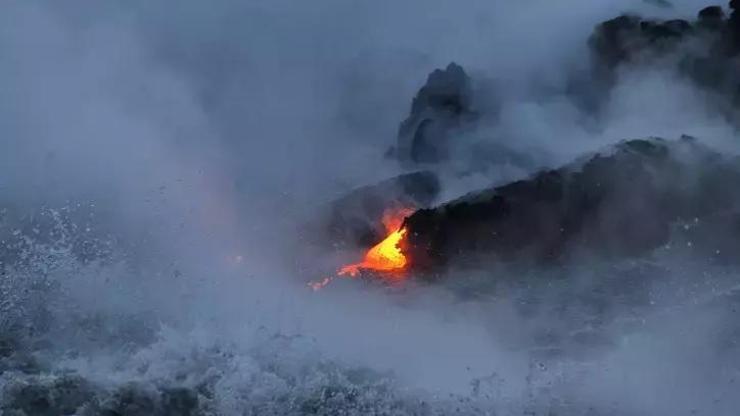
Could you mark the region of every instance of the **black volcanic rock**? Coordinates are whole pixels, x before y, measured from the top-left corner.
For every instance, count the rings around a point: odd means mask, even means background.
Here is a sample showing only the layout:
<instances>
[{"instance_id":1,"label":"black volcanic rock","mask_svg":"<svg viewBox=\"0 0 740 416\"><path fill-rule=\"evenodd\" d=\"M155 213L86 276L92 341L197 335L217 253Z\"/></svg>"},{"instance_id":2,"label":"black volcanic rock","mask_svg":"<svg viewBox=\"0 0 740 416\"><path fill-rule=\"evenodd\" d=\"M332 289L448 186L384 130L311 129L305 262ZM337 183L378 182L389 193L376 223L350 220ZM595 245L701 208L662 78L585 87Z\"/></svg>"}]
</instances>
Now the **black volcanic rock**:
<instances>
[{"instance_id":1,"label":"black volcanic rock","mask_svg":"<svg viewBox=\"0 0 740 416\"><path fill-rule=\"evenodd\" d=\"M411 257L414 270L434 271L454 260L499 261L526 259L538 262L557 262L573 254L591 254L614 259L646 255L669 242L677 224L689 223L697 228L696 236L707 253L729 252L740 247L740 215L740 167L740 162L720 155L690 138L686 137L678 141L655 139L625 141L605 151L555 170L541 172L530 178L492 189L472 194L432 209L419 210L407 219L408 240L403 248ZM700 235L714 237L701 239Z\"/></svg>"},{"instance_id":2,"label":"black volcanic rock","mask_svg":"<svg viewBox=\"0 0 740 416\"><path fill-rule=\"evenodd\" d=\"M722 24L725 18L725 14L723 9L719 6L708 6L701 10L698 14L698 19L699 23L710 26L718 26Z\"/></svg>"},{"instance_id":3,"label":"black volcanic rock","mask_svg":"<svg viewBox=\"0 0 740 416\"><path fill-rule=\"evenodd\" d=\"M727 32L734 52L740 51L740 2L736 0L731 0L730 5L731 12L727 24L728 28Z\"/></svg>"},{"instance_id":4,"label":"black volcanic rock","mask_svg":"<svg viewBox=\"0 0 740 416\"><path fill-rule=\"evenodd\" d=\"M449 142L456 131L464 127L475 119L475 112L472 107L472 94L471 81L462 67L454 63L450 63L444 70L438 69L434 71L429 75L425 84L418 92L413 101L410 115L400 124L397 147L393 150L394 155L405 165L426 164L435 164L446 160L449 156Z\"/></svg>"},{"instance_id":5,"label":"black volcanic rock","mask_svg":"<svg viewBox=\"0 0 740 416\"><path fill-rule=\"evenodd\" d=\"M699 85L727 98L730 107L736 107L740 99L740 82L738 56L740 52L740 20L737 1L733 0L730 4L731 12L728 19L721 6L708 6L699 11L696 20L691 21L678 19L670 20L647 19L636 15L623 15L597 25L588 42L592 53L594 79L608 88L614 83L618 69L626 66L635 67L655 64L664 65L670 61L679 73L694 81ZM667 62L664 58L670 58Z\"/></svg>"},{"instance_id":6,"label":"black volcanic rock","mask_svg":"<svg viewBox=\"0 0 740 416\"><path fill-rule=\"evenodd\" d=\"M370 246L381 240L386 233L380 220L387 209L399 208L414 209L429 207L438 195L440 188L437 176L427 170L402 175L374 184L355 189L346 195L332 202L328 208L326 218L318 222L321 232L312 234L320 237L321 241L339 247Z\"/></svg>"},{"instance_id":7,"label":"black volcanic rock","mask_svg":"<svg viewBox=\"0 0 740 416\"><path fill-rule=\"evenodd\" d=\"M680 41L684 40L693 30L693 25L684 20L672 20L664 21L647 19L634 15L622 15L616 18L603 22L597 26L589 41L590 46L596 58L596 63L604 70L613 69L621 64L631 62L647 53L658 54L672 51Z\"/></svg>"}]
</instances>

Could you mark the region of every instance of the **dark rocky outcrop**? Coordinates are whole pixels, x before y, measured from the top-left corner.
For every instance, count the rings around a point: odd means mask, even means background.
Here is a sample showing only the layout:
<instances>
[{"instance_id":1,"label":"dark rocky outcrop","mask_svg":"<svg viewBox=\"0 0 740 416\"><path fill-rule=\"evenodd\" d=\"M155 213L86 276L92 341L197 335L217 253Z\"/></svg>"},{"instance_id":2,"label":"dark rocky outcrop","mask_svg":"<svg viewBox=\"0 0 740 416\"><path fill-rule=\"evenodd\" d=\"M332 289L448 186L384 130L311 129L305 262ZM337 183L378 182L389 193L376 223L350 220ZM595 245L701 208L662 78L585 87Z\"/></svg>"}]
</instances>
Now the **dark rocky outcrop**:
<instances>
[{"instance_id":1,"label":"dark rocky outcrop","mask_svg":"<svg viewBox=\"0 0 740 416\"><path fill-rule=\"evenodd\" d=\"M400 124L396 144L385 155L397 159L405 170L423 168L460 176L486 172L495 167L508 166L523 169L532 169L534 164L532 155L493 138L479 128L484 123L495 122L500 110L499 84L493 79L477 79L473 86L473 80L460 65L453 62L444 69L434 69L413 99L410 113Z\"/></svg>"},{"instance_id":2,"label":"dark rocky outcrop","mask_svg":"<svg viewBox=\"0 0 740 416\"><path fill-rule=\"evenodd\" d=\"M558 169L540 172L530 178L492 189L472 194L432 209L421 209L406 220L409 236L405 250L411 257L415 270L435 271L454 260L497 261L524 259L540 262L558 262L572 255L585 253L610 258L620 258L646 255L670 242L676 228L685 232L684 238L696 244L696 249L712 255L740 248L740 162L720 155L690 138L686 137L678 141L655 139L625 141L612 148Z\"/></svg>"},{"instance_id":3,"label":"dark rocky outcrop","mask_svg":"<svg viewBox=\"0 0 740 416\"><path fill-rule=\"evenodd\" d=\"M452 62L443 70L437 69L429 75L425 84L418 92L413 100L410 114L400 125L397 146L390 152L405 165L410 166L418 164L435 164L446 160L449 156L449 141L454 139L454 135L475 120L476 113L473 107L471 80L462 67Z\"/></svg>"},{"instance_id":4,"label":"dark rocky outcrop","mask_svg":"<svg viewBox=\"0 0 740 416\"><path fill-rule=\"evenodd\" d=\"M589 41L589 45L592 52L594 79L607 88L614 83L618 68L649 65L656 63L664 64L667 58L678 71L701 86L728 98L731 107L735 107L740 96L740 82L738 56L740 52L740 19L737 8L740 4L734 0L730 4L730 13L728 18L722 6L708 6L699 11L695 20L674 19L670 20L649 19L634 15L622 15L597 25Z\"/></svg>"},{"instance_id":5,"label":"dark rocky outcrop","mask_svg":"<svg viewBox=\"0 0 740 416\"><path fill-rule=\"evenodd\" d=\"M698 25L703 28L711 30L716 30L721 29L724 23L725 19L725 14L723 9L719 6L708 6L701 10L698 14Z\"/></svg>"},{"instance_id":6,"label":"dark rocky outcrop","mask_svg":"<svg viewBox=\"0 0 740 416\"><path fill-rule=\"evenodd\" d=\"M599 24L590 39L590 46L598 59L598 63L603 64L608 68L612 68L620 64L634 60L638 55L648 50L655 53L668 51L693 31L693 25L684 20L675 20L663 21L644 19L635 15L622 15Z\"/></svg>"},{"instance_id":7,"label":"dark rocky outcrop","mask_svg":"<svg viewBox=\"0 0 740 416\"><path fill-rule=\"evenodd\" d=\"M372 245L381 240L385 236L386 232L380 220L387 209L401 208L416 209L428 207L433 203L439 192L440 186L436 175L428 171L421 171L402 175L371 185L355 189L346 195L332 202L326 211L326 218L318 221L322 233L311 232L305 234L318 236L323 245L329 244L335 247L362 247Z\"/></svg>"}]
</instances>

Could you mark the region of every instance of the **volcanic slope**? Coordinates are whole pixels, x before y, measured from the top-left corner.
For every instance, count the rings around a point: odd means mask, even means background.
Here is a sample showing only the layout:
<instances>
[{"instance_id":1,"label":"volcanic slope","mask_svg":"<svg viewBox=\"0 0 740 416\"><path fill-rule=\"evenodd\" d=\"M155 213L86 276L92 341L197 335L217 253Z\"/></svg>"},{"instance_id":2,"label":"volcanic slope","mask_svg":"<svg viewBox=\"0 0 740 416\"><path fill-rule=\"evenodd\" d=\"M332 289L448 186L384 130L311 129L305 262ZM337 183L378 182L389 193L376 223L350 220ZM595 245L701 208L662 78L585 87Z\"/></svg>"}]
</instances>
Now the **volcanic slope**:
<instances>
[{"instance_id":1,"label":"volcanic slope","mask_svg":"<svg viewBox=\"0 0 740 416\"><path fill-rule=\"evenodd\" d=\"M740 242L740 217L738 209L740 198L740 159L719 154L690 136L672 141L656 138L625 141L560 168L540 172L529 178L498 187L473 193L431 209L421 209L405 220L408 236L403 248L411 260L412 270L435 273L454 261L460 264L527 259L539 263L560 262L576 254L596 255L607 259L644 256L667 244L680 233L696 253L731 260L730 253L735 252Z\"/></svg>"}]
</instances>

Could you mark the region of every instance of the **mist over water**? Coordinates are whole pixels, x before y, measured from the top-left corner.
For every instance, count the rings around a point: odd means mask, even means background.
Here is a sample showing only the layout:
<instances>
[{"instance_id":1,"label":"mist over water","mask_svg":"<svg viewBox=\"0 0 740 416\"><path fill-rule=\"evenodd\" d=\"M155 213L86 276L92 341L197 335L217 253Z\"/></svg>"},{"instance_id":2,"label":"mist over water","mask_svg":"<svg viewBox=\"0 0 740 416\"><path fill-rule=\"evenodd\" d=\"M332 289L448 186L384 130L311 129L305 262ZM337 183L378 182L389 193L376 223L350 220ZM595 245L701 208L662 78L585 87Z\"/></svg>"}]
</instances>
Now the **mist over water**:
<instances>
[{"instance_id":1,"label":"mist over water","mask_svg":"<svg viewBox=\"0 0 740 416\"><path fill-rule=\"evenodd\" d=\"M396 2L292 1L58 2L9 0L0 7L0 353L0 415L502 415L736 415L740 328L736 318L740 280L736 268L684 257L689 242L679 240L646 259L608 262L587 258L554 269L493 267L452 268L441 282L414 281L392 288L357 280L337 280L318 293L305 286L356 253L327 253L306 267L302 229L328 203L351 190L404 172L386 156L415 94L431 71L456 61L472 76L478 108L498 107L494 115L468 135L529 156L525 166L498 166L460 178L453 174L467 161L454 159L443 176L440 203L477 189L525 177L542 168L552 168L624 139L692 135L728 156L736 154L737 129L721 112L720 99L686 79L669 62L624 69L596 111L572 95L589 69L588 39L597 23L627 11L662 18L692 18L707 1L683 0L662 8L659 2L603 0L451 2L411 0Z\"/></svg>"}]
</instances>

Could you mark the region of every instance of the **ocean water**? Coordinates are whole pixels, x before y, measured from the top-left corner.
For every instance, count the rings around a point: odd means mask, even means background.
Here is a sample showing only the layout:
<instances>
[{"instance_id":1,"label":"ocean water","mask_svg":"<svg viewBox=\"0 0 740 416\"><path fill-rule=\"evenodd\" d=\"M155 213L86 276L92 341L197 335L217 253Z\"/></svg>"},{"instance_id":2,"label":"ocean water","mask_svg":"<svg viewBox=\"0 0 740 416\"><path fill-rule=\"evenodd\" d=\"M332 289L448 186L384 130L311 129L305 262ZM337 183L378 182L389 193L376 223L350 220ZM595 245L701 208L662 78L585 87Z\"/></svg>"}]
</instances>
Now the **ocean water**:
<instances>
[{"instance_id":1,"label":"ocean water","mask_svg":"<svg viewBox=\"0 0 740 416\"><path fill-rule=\"evenodd\" d=\"M605 265L588 264L556 274L506 275L506 270L453 272L447 282L428 284L413 283L391 289L357 280L337 281L318 293L308 289L302 280L250 274L246 265L197 259L209 266L191 270L154 261L134 263L121 244L98 236L89 228L78 226L66 210L48 210L39 215L38 225L6 234L2 279L0 283L0 411L4 415L548 415L732 414L737 403L735 379L738 374L740 329L734 319L740 296L733 285L734 270L705 264L678 264L673 253L656 253L654 260ZM203 279L197 271L210 271Z\"/></svg>"}]
</instances>

